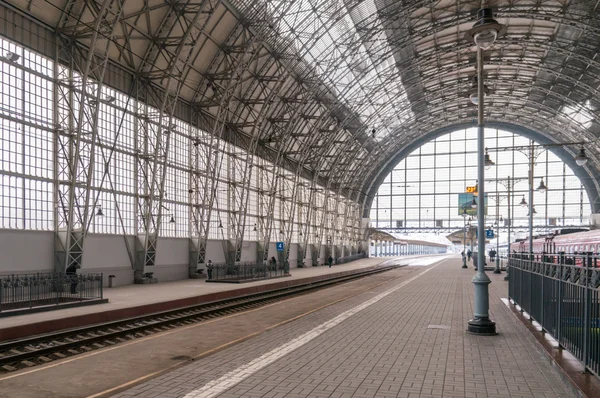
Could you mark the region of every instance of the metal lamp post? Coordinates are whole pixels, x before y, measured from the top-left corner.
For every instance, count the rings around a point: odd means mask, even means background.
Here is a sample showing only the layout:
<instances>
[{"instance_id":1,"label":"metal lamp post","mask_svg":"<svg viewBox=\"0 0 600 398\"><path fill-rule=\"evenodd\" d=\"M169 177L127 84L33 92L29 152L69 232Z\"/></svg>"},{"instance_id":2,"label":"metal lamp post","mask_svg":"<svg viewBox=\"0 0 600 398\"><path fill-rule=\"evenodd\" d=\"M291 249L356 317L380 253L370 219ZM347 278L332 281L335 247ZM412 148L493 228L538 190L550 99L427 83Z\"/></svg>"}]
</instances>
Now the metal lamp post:
<instances>
[{"instance_id":1,"label":"metal lamp post","mask_svg":"<svg viewBox=\"0 0 600 398\"><path fill-rule=\"evenodd\" d=\"M496 238L496 256L495 260L496 262L495 267L493 273L498 274L502 273L501 272L500 267L499 244L499 239L500 223L504 221L501 214L499 218L496 222L497 231ZM499 203L497 203L497 208L499 208ZM496 201L499 202L499 200Z\"/></svg>"},{"instance_id":2,"label":"metal lamp post","mask_svg":"<svg viewBox=\"0 0 600 398\"><path fill-rule=\"evenodd\" d=\"M462 268L464 269L468 268L466 258L466 224L467 212L466 208L463 208L463 212L462 214L464 223L463 228L463 249L462 264Z\"/></svg>"},{"instance_id":3,"label":"metal lamp post","mask_svg":"<svg viewBox=\"0 0 600 398\"><path fill-rule=\"evenodd\" d=\"M478 10L478 20L466 34L466 38L474 42L477 46L477 98L474 102L478 107L478 181L482 182L478 188L479 204L477 208L478 220L478 263L477 272L472 280L475 292L474 308L474 316L468 323L468 331L475 334L486 335L497 335L495 323L489 319L489 293L488 286L491 282L485 271L485 190L485 171L484 134L484 94L483 51L493 45L497 37L505 32L507 28L493 19L493 12L489 7Z\"/></svg>"},{"instance_id":4,"label":"metal lamp post","mask_svg":"<svg viewBox=\"0 0 600 398\"><path fill-rule=\"evenodd\" d=\"M527 156L529 167L527 180L529 185L528 190L529 201L526 200L524 194L520 206L529 208L528 217L528 255L531 260L533 253L533 216L535 212L533 200L534 188L534 169L537 157L544 151L549 148L579 145L585 145L585 142L570 142L543 144L536 144L531 139L529 145L523 146L514 146L494 148L486 148L486 153L488 150L497 151L517 150ZM587 155L582 147L575 158L576 162L579 166L584 166L588 160ZM543 194L548 189L542 177L537 190ZM511 178L509 176L508 184L510 197ZM509 212L509 227L512 220ZM512 183L520 179L513 178ZM509 230L509 245L510 243L510 228ZM489 162L494 163L488 157ZM510 201L509 203L509 210L510 212Z\"/></svg>"}]
</instances>

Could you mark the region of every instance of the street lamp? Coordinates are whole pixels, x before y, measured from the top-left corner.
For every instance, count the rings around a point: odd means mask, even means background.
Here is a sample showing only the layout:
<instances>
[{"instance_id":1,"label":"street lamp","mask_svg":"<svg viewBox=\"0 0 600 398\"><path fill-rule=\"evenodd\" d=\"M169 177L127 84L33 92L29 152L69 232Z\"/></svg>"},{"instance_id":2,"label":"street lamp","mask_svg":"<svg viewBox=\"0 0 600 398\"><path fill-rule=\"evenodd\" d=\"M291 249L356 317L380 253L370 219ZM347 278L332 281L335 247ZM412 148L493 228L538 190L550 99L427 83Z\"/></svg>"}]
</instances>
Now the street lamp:
<instances>
[{"instance_id":1,"label":"street lamp","mask_svg":"<svg viewBox=\"0 0 600 398\"><path fill-rule=\"evenodd\" d=\"M499 247L499 237L500 225L502 221L503 223L503 218L501 214L499 218L495 223L497 228L496 235L496 256L495 260L496 262L495 267L493 273L496 274L500 274L501 272L500 266ZM499 207L499 203L497 203L497 210ZM496 201L499 202L499 199Z\"/></svg>"},{"instance_id":2,"label":"street lamp","mask_svg":"<svg viewBox=\"0 0 600 398\"><path fill-rule=\"evenodd\" d=\"M544 151L549 148L556 147L561 147L573 145L582 145L579 153L575 158L578 165L585 165L588 159L585 153L583 146L586 142L572 142L541 144L534 144L534 140L530 140L530 145L516 146L493 148L489 148L489 150L498 151L515 150L519 151L528 157L529 163L528 181L529 183L529 204L525 199L525 195L519 204L523 207L529 206L528 219L529 217L529 255L531 258L533 251L533 215L537 213L533 207L533 194L534 190L533 186L534 180L534 168L537 157ZM548 188L545 184L542 178L537 190L542 193L546 192Z\"/></svg>"},{"instance_id":3,"label":"street lamp","mask_svg":"<svg viewBox=\"0 0 600 398\"><path fill-rule=\"evenodd\" d=\"M463 228L463 247L462 264L462 268L464 269L468 268L468 267L466 263L466 220L468 215L467 210L466 208L463 208L463 212L462 215L464 223Z\"/></svg>"},{"instance_id":4,"label":"street lamp","mask_svg":"<svg viewBox=\"0 0 600 398\"><path fill-rule=\"evenodd\" d=\"M478 19L471 29L466 34L466 38L477 45L477 81L478 89L477 93L478 103L478 132L477 137L478 151L478 179L481 183L478 192L479 197L485 200L484 184L485 178L484 131L484 99L483 50L487 49L493 45L497 37L505 33L506 27L498 23L493 17L493 11L489 8L483 8L478 11ZM468 322L468 331L475 334L496 335L495 323L489 319L489 293L488 286L491 282L485 271L485 205L477 206L478 220L478 263L477 272L472 280L475 289L474 312L473 319Z\"/></svg>"}]
</instances>

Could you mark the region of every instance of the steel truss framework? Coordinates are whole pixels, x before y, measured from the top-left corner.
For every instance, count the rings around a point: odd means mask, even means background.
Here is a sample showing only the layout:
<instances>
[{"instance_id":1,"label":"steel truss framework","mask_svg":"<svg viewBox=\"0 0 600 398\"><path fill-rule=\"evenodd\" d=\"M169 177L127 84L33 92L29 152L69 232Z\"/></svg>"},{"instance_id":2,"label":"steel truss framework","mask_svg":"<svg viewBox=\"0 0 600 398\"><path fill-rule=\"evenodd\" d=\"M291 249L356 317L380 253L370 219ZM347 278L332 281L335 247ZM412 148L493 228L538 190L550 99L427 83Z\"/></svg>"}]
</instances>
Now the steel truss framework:
<instances>
[{"instance_id":1,"label":"steel truss framework","mask_svg":"<svg viewBox=\"0 0 600 398\"><path fill-rule=\"evenodd\" d=\"M165 227L163 219L191 209L189 227L174 227L180 236L190 236L190 270L205 261L207 240L218 223L227 223L223 236L232 261L240 259L242 242L249 239L255 223L262 257L266 258L270 240L298 241L303 254L309 244L343 246L364 240L360 216L366 214L378 186L373 185L389 160L428 132L471 119L474 111L466 97L474 74L474 51L462 37L472 24L480 1L442 2L369 0L363 1L312 0L146 1L119 0L46 2L39 0L2 0L7 12L22 15L52 31L54 46L39 46L45 55L57 60L55 127L57 157L56 178L60 183L56 190L57 268L81 260L86 232L98 223L91 217L100 197L105 204L108 190L114 197L114 216L124 233L132 221L137 239L129 254L138 274L155 261L158 236ZM518 124L558 141L587 141L590 160L586 170L598 191L599 153L598 134L600 64L597 59L597 47L600 42L600 15L597 2L530 1L494 1L497 19L508 26L507 35L485 54L487 82L493 92L486 107L486 120ZM135 216L127 215L128 195L118 193L119 177L112 162L127 155L118 149L119 133L105 139L99 132L102 111L122 94L126 95L122 117L121 124L134 124ZM182 167L190 170L183 194L165 197ZM186 165L173 166L171 152L188 145ZM190 143L172 147L181 136L192 137ZM97 187L93 175L100 173L103 182ZM597 198L590 199L595 210L600 206ZM106 97L108 86L117 94Z\"/></svg>"}]
</instances>

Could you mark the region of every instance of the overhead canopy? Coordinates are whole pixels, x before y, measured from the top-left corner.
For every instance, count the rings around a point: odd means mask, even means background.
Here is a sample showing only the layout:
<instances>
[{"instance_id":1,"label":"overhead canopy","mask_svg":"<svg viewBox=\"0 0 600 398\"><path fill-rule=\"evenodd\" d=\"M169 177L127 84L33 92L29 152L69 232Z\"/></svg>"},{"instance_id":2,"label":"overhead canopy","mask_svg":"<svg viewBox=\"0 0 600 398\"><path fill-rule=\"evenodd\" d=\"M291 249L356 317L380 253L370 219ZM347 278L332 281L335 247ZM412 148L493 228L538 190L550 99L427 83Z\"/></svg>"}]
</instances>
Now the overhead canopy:
<instances>
[{"instance_id":1,"label":"overhead canopy","mask_svg":"<svg viewBox=\"0 0 600 398\"><path fill-rule=\"evenodd\" d=\"M476 110L467 97L475 74L475 47L463 37L472 26L481 1L314 0L232 0L226 1L102 0L83 2L68 0L6 0L17 9L55 30L64 39L72 39L79 45L88 46L97 31L101 40L109 40L109 58L125 78L106 77L106 83L129 93L133 83L149 85L159 92L167 92L181 103L178 112L199 123L208 131L225 126L224 138L274 160L279 153L287 167L358 200L365 200L372 183L394 156L432 131L473 120ZM511 123L531 130L553 142L584 141L591 160L585 168L597 189L600 154L599 94L600 86L600 4L596 1L489 1L497 20L509 29L485 55L485 78L490 93L486 100L485 121ZM53 46L38 46L48 54L55 51ZM58 49L68 46L74 41L61 40ZM574 155L579 148L571 146L566 153ZM152 102L152 94L137 94Z\"/></svg>"}]
</instances>

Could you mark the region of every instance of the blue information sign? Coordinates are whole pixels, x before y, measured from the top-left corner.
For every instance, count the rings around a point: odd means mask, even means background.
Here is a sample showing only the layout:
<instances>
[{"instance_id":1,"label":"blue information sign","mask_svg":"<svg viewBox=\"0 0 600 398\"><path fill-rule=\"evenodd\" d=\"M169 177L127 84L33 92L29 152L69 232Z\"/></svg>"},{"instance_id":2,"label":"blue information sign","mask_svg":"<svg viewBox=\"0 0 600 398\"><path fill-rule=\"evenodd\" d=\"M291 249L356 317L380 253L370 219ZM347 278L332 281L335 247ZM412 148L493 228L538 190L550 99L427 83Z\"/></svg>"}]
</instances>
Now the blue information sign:
<instances>
[{"instance_id":1,"label":"blue information sign","mask_svg":"<svg viewBox=\"0 0 600 398\"><path fill-rule=\"evenodd\" d=\"M276 242L276 248L278 252L283 252L284 250L284 242Z\"/></svg>"},{"instance_id":2,"label":"blue information sign","mask_svg":"<svg viewBox=\"0 0 600 398\"><path fill-rule=\"evenodd\" d=\"M494 239L494 231L492 229L488 229L485 231L485 235L486 239ZM478 235L478 231L476 230L475 230L475 236L477 239Z\"/></svg>"}]
</instances>

